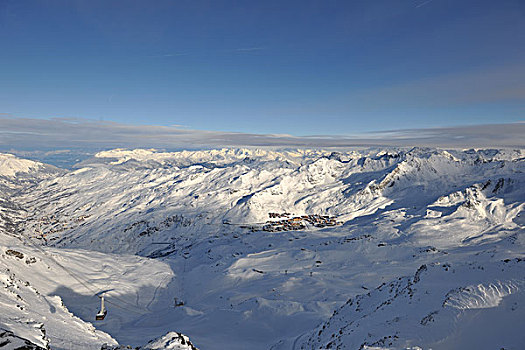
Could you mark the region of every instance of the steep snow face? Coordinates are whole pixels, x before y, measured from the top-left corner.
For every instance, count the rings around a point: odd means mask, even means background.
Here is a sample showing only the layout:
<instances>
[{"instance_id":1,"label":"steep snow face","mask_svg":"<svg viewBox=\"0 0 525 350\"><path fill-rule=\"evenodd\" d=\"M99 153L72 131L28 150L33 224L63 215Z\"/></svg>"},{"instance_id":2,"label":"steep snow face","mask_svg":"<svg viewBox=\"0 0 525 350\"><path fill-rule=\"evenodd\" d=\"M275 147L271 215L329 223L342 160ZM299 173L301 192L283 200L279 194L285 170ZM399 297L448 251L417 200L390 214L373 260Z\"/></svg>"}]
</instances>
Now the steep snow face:
<instances>
[{"instance_id":1,"label":"steep snow face","mask_svg":"<svg viewBox=\"0 0 525 350\"><path fill-rule=\"evenodd\" d=\"M36 279L14 255L6 255L7 264L44 294L59 296L67 310L86 323L92 322L99 301L93 294L107 292L108 319L94 325L123 345L144 346L144 340L168 334L159 344L169 345L170 332L177 330L189 335L200 348L211 349L387 348L392 347L473 348L488 338L507 340L487 345L511 348L524 340L517 326L524 321L523 267L525 177L524 150L442 150L417 148L342 152L314 151L219 150L163 153L152 150L116 150L104 152L78 165L76 170L50 178L8 200L16 207L5 232L25 239L4 247L47 261L50 271L42 269L43 281ZM40 250L52 255L83 283L64 272ZM53 292L48 278L62 281L63 288ZM29 330L16 335L28 338Z\"/></svg>"},{"instance_id":2,"label":"steep snow face","mask_svg":"<svg viewBox=\"0 0 525 350\"><path fill-rule=\"evenodd\" d=\"M191 342L188 337L182 334L175 332L170 332L156 340L151 341L142 348L148 350L198 350Z\"/></svg>"},{"instance_id":3,"label":"steep snow face","mask_svg":"<svg viewBox=\"0 0 525 350\"><path fill-rule=\"evenodd\" d=\"M149 341L146 345L134 347L133 349L138 350L199 350L192 343L187 336L177 332L169 332L166 334L156 339ZM112 346L105 343L100 350L120 350L131 349L130 345L124 345Z\"/></svg>"},{"instance_id":4,"label":"steep snow face","mask_svg":"<svg viewBox=\"0 0 525 350\"><path fill-rule=\"evenodd\" d=\"M116 344L109 334L96 330L91 324L85 322L70 312L63 303L63 299L54 291L61 286L61 282L71 286L71 280L62 276L63 270L57 265L52 266L47 263L52 259L47 257L39 247L31 248L29 242L19 234L17 226L26 214L25 210L14 201L11 194L34 185L43 179L55 176L62 173L58 169L34 162L20 160L8 155L2 165L7 168L0 171L3 175L3 189L0 193L0 324L2 329L0 336L0 344L8 348L47 349L67 349L74 348L99 349L104 342Z\"/></svg>"},{"instance_id":5,"label":"steep snow face","mask_svg":"<svg viewBox=\"0 0 525 350\"><path fill-rule=\"evenodd\" d=\"M21 337L16 336L13 332L8 331L4 329L0 328L0 347L7 349L7 348L14 349L37 350L44 350L46 349L35 344L28 340Z\"/></svg>"},{"instance_id":6,"label":"steep snow face","mask_svg":"<svg viewBox=\"0 0 525 350\"><path fill-rule=\"evenodd\" d=\"M519 280L515 281L495 281L494 283L473 285L462 287L448 296L444 304L444 306L454 307L461 310L474 309L480 309L498 307L503 299L508 296L515 293L519 293L523 287L524 281Z\"/></svg>"},{"instance_id":7,"label":"steep snow face","mask_svg":"<svg viewBox=\"0 0 525 350\"><path fill-rule=\"evenodd\" d=\"M0 186L6 186L3 190L10 188L19 188L30 183L35 183L38 181L48 178L54 177L64 172L63 171L53 166L34 161L19 158L13 155L0 153Z\"/></svg>"},{"instance_id":8,"label":"steep snow face","mask_svg":"<svg viewBox=\"0 0 525 350\"><path fill-rule=\"evenodd\" d=\"M62 170L42 163L18 158L13 155L0 153L0 232L9 232L13 231L15 218L21 214L20 207L13 199L14 194L23 189L26 189L45 179L53 178L60 174L65 173Z\"/></svg>"},{"instance_id":9,"label":"steep snow face","mask_svg":"<svg viewBox=\"0 0 525 350\"><path fill-rule=\"evenodd\" d=\"M13 234L16 230L16 223L24 214L23 210L14 198L14 194L22 190L26 191L33 186L44 179L56 177L63 172L57 168L28 160L20 159L12 155L0 153L0 234Z\"/></svg>"},{"instance_id":10,"label":"steep snow face","mask_svg":"<svg viewBox=\"0 0 525 350\"><path fill-rule=\"evenodd\" d=\"M59 250L41 247L32 243L17 228L27 215L27 208L20 207L10 194L23 189L30 191L33 185L44 179L62 174L58 169L34 162L26 163L8 156L11 171L14 164L30 164L24 171L18 166L14 176L4 183L6 190L0 193L0 347L32 349L100 349L103 344L116 345L116 341L108 334L95 328L92 323L99 307L99 300L95 294L103 292L112 311L113 323L125 324L129 312L139 315L149 313L149 307L158 290L164 287L173 276L171 268L162 262L128 255L110 255L84 250Z\"/></svg>"},{"instance_id":11,"label":"steep snow face","mask_svg":"<svg viewBox=\"0 0 525 350\"><path fill-rule=\"evenodd\" d=\"M21 336L40 346L55 349L100 349L102 344L117 344L115 340L106 333L95 329L92 323L100 305L96 294L103 292L106 297L107 308L111 310L111 324L106 325L109 331L114 327L125 327L129 312L137 317L150 313L150 306L153 302L159 289L164 288L173 276L171 268L166 264L155 260L126 255L112 255L82 250L58 250L33 246L25 240L20 240L1 235L0 243L0 324L18 336ZM150 336L142 334L137 332L137 336Z\"/></svg>"},{"instance_id":12,"label":"steep snow face","mask_svg":"<svg viewBox=\"0 0 525 350\"><path fill-rule=\"evenodd\" d=\"M85 322L70 312L64 304L59 291L67 285L72 285L71 281L59 274L64 272L58 270L58 276L53 274L51 266L47 264L38 253L34 253L26 248L21 249L12 247L8 249L1 247L0 262L0 310L0 323L3 327L41 347L57 349L82 348L91 349L98 349L104 343L116 343L108 334L98 331L90 324Z\"/></svg>"},{"instance_id":13,"label":"steep snow face","mask_svg":"<svg viewBox=\"0 0 525 350\"><path fill-rule=\"evenodd\" d=\"M421 266L413 276L400 278L389 283L384 283L367 294L363 294L349 300L340 308L335 311L328 321L321 324L309 338L304 340L298 348L303 349L323 348L330 349L361 349L374 347L385 348L413 348L458 349L467 344L475 348L520 348L525 340L525 336L516 332L515 324L522 324L525 320L525 313L521 310L525 295L524 289L524 261L519 259L485 264L472 263L464 264L453 264L445 263Z\"/></svg>"},{"instance_id":14,"label":"steep snow face","mask_svg":"<svg viewBox=\"0 0 525 350\"><path fill-rule=\"evenodd\" d=\"M14 177L18 174L28 173L32 172L36 172L44 168L44 164L37 162L29 160L17 158L16 156L9 154L4 154L0 153L0 176Z\"/></svg>"},{"instance_id":15,"label":"steep snow face","mask_svg":"<svg viewBox=\"0 0 525 350\"><path fill-rule=\"evenodd\" d=\"M494 186L506 176L506 191L515 193L512 199L516 204L522 179L519 175L523 169L522 153L517 151L491 152L489 159L485 152L454 152L415 149L408 152L387 153L353 152L336 156L332 153L319 151L293 151L286 152L247 150L229 150L159 153L149 150L114 150L97 154L95 160L85 163L83 168L41 183L39 187L21 198L19 202L32 209L26 223L26 233L56 246L85 247L101 251L152 254L153 242L181 245L191 244L194 233L213 234L224 229L223 222L250 225L264 223L268 218L268 213L317 214L335 216L342 222L374 213L387 207L417 213L427 206L433 210L435 215L441 215L438 207L446 198L437 199L444 194L451 197L449 207L465 202L469 191L477 191L481 194L475 199L477 214L482 212L490 223L510 223L521 207L510 207L498 196L494 187L484 192L468 188L483 181L492 181Z\"/></svg>"},{"instance_id":16,"label":"steep snow face","mask_svg":"<svg viewBox=\"0 0 525 350\"><path fill-rule=\"evenodd\" d=\"M104 343L116 343L113 339L106 334L98 331L91 325L100 305L96 294L103 292L106 297L108 309L111 309L112 323L108 325L108 329L126 324L127 314L131 313L137 316L150 313L149 308L158 290L166 286L173 274L169 266L159 261L132 256L120 255L111 255L81 250L40 250L17 244L13 241L5 249L0 257L0 277L8 293L4 295L8 297L2 305L13 309L0 318L0 323L7 325L13 330L28 320L32 320L29 324L44 324L52 349L78 347L97 349ZM16 317L12 316L15 310Z\"/></svg>"}]
</instances>

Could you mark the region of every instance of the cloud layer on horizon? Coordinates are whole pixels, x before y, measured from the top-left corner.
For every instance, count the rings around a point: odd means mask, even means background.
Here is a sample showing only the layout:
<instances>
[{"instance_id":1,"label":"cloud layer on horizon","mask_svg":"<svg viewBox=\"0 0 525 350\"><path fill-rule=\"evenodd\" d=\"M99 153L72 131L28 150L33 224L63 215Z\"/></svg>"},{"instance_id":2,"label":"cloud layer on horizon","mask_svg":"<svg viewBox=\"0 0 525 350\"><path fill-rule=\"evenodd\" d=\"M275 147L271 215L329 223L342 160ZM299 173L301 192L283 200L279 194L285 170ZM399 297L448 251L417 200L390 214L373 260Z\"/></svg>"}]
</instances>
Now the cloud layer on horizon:
<instances>
[{"instance_id":1,"label":"cloud layer on horizon","mask_svg":"<svg viewBox=\"0 0 525 350\"><path fill-rule=\"evenodd\" d=\"M452 148L487 147L525 147L525 122L504 124L477 125L420 129L409 129L364 133L353 136L322 135L302 136L238 133L234 132L208 131L184 129L172 126L132 125L113 122L63 118L43 119L20 118L0 115L0 149L23 149L30 150L83 148L87 149L130 148L150 147L159 148L198 148L221 147L310 147L314 148L368 146L422 146Z\"/></svg>"}]
</instances>

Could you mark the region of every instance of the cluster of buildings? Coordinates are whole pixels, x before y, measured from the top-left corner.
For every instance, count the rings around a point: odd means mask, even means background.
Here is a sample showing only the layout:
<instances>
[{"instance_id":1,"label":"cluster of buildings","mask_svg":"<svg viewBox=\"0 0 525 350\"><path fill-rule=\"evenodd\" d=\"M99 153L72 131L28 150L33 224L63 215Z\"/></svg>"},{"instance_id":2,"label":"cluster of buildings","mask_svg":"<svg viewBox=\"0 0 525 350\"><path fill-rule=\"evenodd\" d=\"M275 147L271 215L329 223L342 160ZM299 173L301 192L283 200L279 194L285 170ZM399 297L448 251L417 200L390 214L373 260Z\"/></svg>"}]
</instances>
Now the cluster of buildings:
<instances>
[{"instance_id":1,"label":"cluster of buildings","mask_svg":"<svg viewBox=\"0 0 525 350\"><path fill-rule=\"evenodd\" d=\"M273 218L282 218L286 217L286 218L290 216L292 214L288 213L275 213L271 212L267 214L270 216L268 217Z\"/></svg>"},{"instance_id":2,"label":"cluster of buildings","mask_svg":"<svg viewBox=\"0 0 525 350\"><path fill-rule=\"evenodd\" d=\"M48 216L43 216L39 219L37 221L38 226L33 225L33 231L36 235L35 234L35 238L41 238L46 239L47 235L61 232L73 227L72 226L72 222L77 224L81 223L91 216L89 215L82 215L72 218L71 218L66 221L60 221L57 216L53 215ZM42 228L43 224L47 229L44 231Z\"/></svg>"},{"instance_id":3,"label":"cluster of buildings","mask_svg":"<svg viewBox=\"0 0 525 350\"><path fill-rule=\"evenodd\" d=\"M274 232L306 229L308 224L320 228L328 226L335 226L341 223L336 221L336 218L325 215L320 215L316 214L297 216L289 218L290 213L277 214L279 213L269 213L269 218L285 218L285 219L273 221L271 220L266 222L262 229L263 231Z\"/></svg>"},{"instance_id":4,"label":"cluster of buildings","mask_svg":"<svg viewBox=\"0 0 525 350\"><path fill-rule=\"evenodd\" d=\"M51 225L55 224L59 222L59 220L55 215L51 214L52 215L45 215L43 216L39 219L40 223L47 225Z\"/></svg>"}]
</instances>

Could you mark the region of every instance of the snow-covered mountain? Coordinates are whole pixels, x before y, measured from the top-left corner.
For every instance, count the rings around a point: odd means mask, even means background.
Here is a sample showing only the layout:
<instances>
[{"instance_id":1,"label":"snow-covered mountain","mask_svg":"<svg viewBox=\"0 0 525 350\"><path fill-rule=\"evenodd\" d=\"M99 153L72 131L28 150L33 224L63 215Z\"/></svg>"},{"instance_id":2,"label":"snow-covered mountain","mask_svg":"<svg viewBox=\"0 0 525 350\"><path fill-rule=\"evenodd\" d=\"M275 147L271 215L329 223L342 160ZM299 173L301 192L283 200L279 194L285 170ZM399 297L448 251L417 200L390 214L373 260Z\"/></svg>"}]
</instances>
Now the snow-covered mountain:
<instances>
[{"instance_id":1,"label":"snow-covered mountain","mask_svg":"<svg viewBox=\"0 0 525 350\"><path fill-rule=\"evenodd\" d=\"M100 349L102 345L114 346L118 343L108 334L95 328L92 324L100 302L95 294L111 285L121 291L135 292L141 289L150 291L142 295L153 297L148 283L156 283L155 287L161 287L166 279L172 276L172 271L166 264L132 255L121 255L105 254L87 250L59 250L42 247L38 244L34 244L19 229L32 207L21 207L16 196L21 191L30 191L39 182L64 175L65 171L37 162L17 158L11 155L0 154L0 177L2 188L0 197L0 348L7 349ZM156 342L164 342L172 348L188 350L194 349L188 339L181 335L167 338L168 334ZM78 318L64 303L64 299L76 301L70 307L84 310L85 314L92 317ZM141 303L131 306L140 311ZM159 349L165 347L149 347L145 345L145 349ZM125 319L127 311L122 311L120 317ZM143 279L143 275L150 275L147 281ZM114 312L115 320L119 317L118 312Z\"/></svg>"},{"instance_id":2,"label":"snow-covered mountain","mask_svg":"<svg viewBox=\"0 0 525 350\"><path fill-rule=\"evenodd\" d=\"M116 150L101 152L67 172L11 157L3 173L9 191L3 197L2 236L3 253L1 261L7 292L19 288L24 309L10 307L0 327L37 345L66 348L65 334L80 334L72 348L122 344L137 346L174 331L184 332L202 349L421 348L517 348L525 342L518 325L524 321L525 249L523 212L525 207L525 150L448 150L415 148L411 149L356 149L348 151L223 149L206 151L160 152L153 150ZM105 321L93 322L101 291L106 295L109 313ZM17 297L4 291L2 309L17 303ZM169 341L160 337L155 344Z\"/></svg>"},{"instance_id":3,"label":"snow-covered mountain","mask_svg":"<svg viewBox=\"0 0 525 350\"><path fill-rule=\"evenodd\" d=\"M12 200L16 193L23 189L28 188L45 179L49 178L53 178L65 172L49 165L29 160L17 158L13 155L0 153L0 231L12 231L13 225L12 219L17 216L19 207L17 203Z\"/></svg>"}]
</instances>

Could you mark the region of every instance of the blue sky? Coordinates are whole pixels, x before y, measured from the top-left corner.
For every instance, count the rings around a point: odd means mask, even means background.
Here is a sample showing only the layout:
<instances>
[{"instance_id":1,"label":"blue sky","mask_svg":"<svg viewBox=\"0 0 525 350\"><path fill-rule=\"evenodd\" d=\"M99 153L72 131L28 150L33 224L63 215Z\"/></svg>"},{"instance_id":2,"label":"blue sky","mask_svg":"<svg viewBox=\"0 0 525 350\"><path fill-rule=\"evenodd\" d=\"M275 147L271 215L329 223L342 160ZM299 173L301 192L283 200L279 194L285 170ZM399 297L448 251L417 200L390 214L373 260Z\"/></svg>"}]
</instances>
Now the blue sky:
<instances>
[{"instance_id":1,"label":"blue sky","mask_svg":"<svg viewBox=\"0 0 525 350\"><path fill-rule=\"evenodd\" d=\"M16 118L81 118L139 125L177 125L187 129L302 135L353 135L361 132L400 129L515 122L525 119L525 1L420 0L336 1L163 1L93 1L56 0L40 1L0 0L0 111Z\"/></svg>"}]
</instances>

